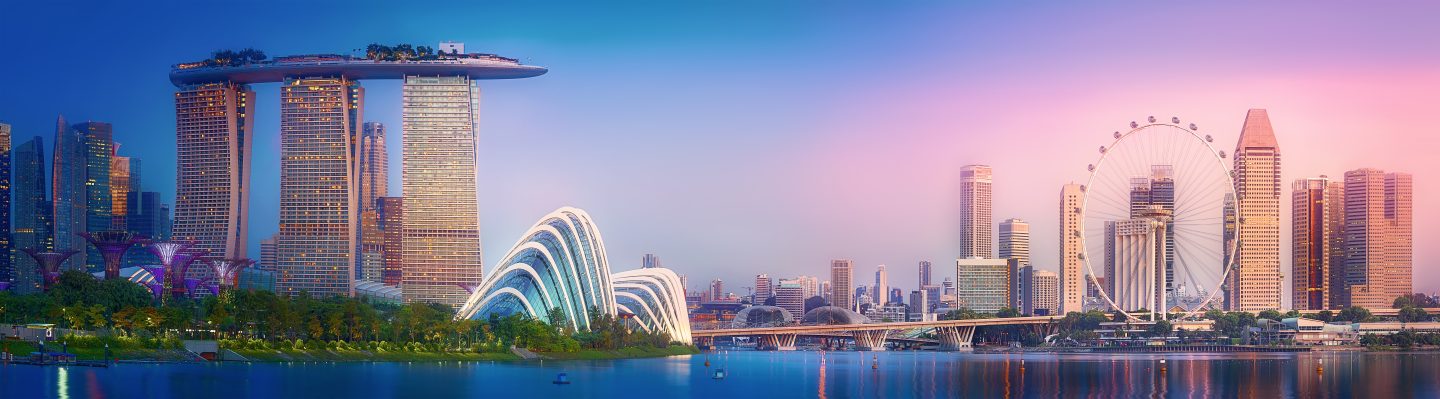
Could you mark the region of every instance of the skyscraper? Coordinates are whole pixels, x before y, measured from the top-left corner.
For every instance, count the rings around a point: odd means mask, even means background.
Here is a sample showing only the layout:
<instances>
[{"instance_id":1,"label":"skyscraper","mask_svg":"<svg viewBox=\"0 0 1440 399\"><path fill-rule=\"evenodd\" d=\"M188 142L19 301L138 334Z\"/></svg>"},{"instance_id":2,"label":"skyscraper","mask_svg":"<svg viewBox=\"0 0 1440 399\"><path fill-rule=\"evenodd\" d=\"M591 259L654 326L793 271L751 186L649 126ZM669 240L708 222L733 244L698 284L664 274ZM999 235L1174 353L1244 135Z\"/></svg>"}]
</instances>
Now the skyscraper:
<instances>
[{"instance_id":1,"label":"skyscraper","mask_svg":"<svg viewBox=\"0 0 1440 399\"><path fill-rule=\"evenodd\" d=\"M982 165L966 165L961 169L960 222L960 258L978 257L990 258L995 256L993 241L992 190L992 171L990 166Z\"/></svg>"},{"instance_id":2,"label":"skyscraper","mask_svg":"<svg viewBox=\"0 0 1440 399\"><path fill-rule=\"evenodd\" d=\"M117 230L128 230L126 218L128 203L128 193L132 190L131 181L131 158L112 154L109 175L111 206L111 228ZM113 147L118 151L118 144ZM140 187L134 187L136 191Z\"/></svg>"},{"instance_id":3,"label":"skyscraper","mask_svg":"<svg viewBox=\"0 0 1440 399\"><path fill-rule=\"evenodd\" d=\"M261 240L259 244L260 246L260 257L257 268L268 271L275 271L278 260L278 233Z\"/></svg>"},{"instance_id":4,"label":"skyscraper","mask_svg":"<svg viewBox=\"0 0 1440 399\"><path fill-rule=\"evenodd\" d=\"M84 134L69 126L62 116L58 119L51 175L52 183L53 229L54 249L59 250L75 250L79 252L67 259L62 266L62 270L86 270L87 251L89 246L79 234L86 232L87 220L86 215L88 200L86 180L86 152Z\"/></svg>"},{"instance_id":5,"label":"skyscraper","mask_svg":"<svg viewBox=\"0 0 1440 399\"><path fill-rule=\"evenodd\" d=\"M357 245L358 215L356 181L357 165L355 161L363 101L363 90L358 83L345 78L288 78L281 88L281 163L279 237L277 241L278 269L276 288L279 294L292 295L307 292L316 296L352 296Z\"/></svg>"},{"instance_id":6,"label":"skyscraper","mask_svg":"<svg viewBox=\"0 0 1440 399\"><path fill-rule=\"evenodd\" d=\"M356 279L380 282L382 280L384 235L379 228L378 213L376 209L376 199L387 196L388 176L388 160L385 141L386 131L384 124L376 122L364 122L362 132L359 138L358 162L359 170L357 205L359 209L359 243Z\"/></svg>"},{"instance_id":7,"label":"skyscraper","mask_svg":"<svg viewBox=\"0 0 1440 399\"><path fill-rule=\"evenodd\" d=\"M663 267L660 259L657 255L648 253L643 255L642 260L642 268L658 268Z\"/></svg>"},{"instance_id":8,"label":"skyscraper","mask_svg":"<svg viewBox=\"0 0 1440 399\"><path fill-rule=\"evenodd\" d=\"M402 280L403 270L402 252L403 222L403 200L399 197L382 197L377 199L377 205L376 209L379 221L378 226L383 235L382 254L383 263L382 272L382 283L389 286L399 286Z\"/></svg>"},{"instance_id":9,"label":"skyscraper","mask_svg":"<svg viewBox=\"0 0 1440 399\"><path fill-rule=\"evenodd\" d=\"M1010 283L1010 301L1008 306L1025 313L1029 313L1028 309L1032 309L1032 277L1034 270L1032 266L1021 264L1019 258L1011 258L1001 258L1006 262L1011 276Z\"/></svg>"},{"instance_id":10,"label":"skyscraper","mask_svg":"<svg viewBox=\"0 0 1440 399\"><path fill-rule=\"evenodd\" d=\"M85 232L98 232L112 229L113 198L111 192L111 165L114 152L113 131L111 124L102 122L85 122L74 125L75 130L81 135L84 155L85 215ZM104 266L102 256L96 247L87 244L84 248L87 252L86 263L90 270L101 270Z\"/></svg>"},{"instance_id":11,"label":"skyscraper","mask_svg":"<svg viewBox=\"0 0 1440 399\"><path fill-rule=\"evenodd\" d=\"M1299 310L1320 310L1331 309L1331 278L1334 274L1332 261L1334 257L1331 246L1334 241L1332 235L1340 233L1334 230L1339 224L1332 220L1339 202L1328 178L1322 177L1295 180L1292 187L1292 308Z\"/></svg>"},{"instance_id":12,"label":"skyscraper","mask_svg":"<svg viewBox=\"0 0 1440 399\"><path fill-rule=\"evenodd\" d=\"M1413 240L1412 212L1413 186L1411 175L1404 173L1387 173L1377 169L1364 168L1345 172L1344 194L1345 206L1345 269L1347 280L1349 305L1370 308L1388 308L1397 296L1412 294Z\"/></svg>"},{"instance_id":13,"label":"skyscraper","mask_svg":"<svg viewBox=\"0 0 1440 399\"><path fill-rule=\"evenodd\" d=\"M1151 165L1152 172L1150 176L1132 178L1129 195L1130 217L1134 218L1141 217L1156 207L1166 211L1173 215L1175 211L1175 192L1174 169L1172 165ZM1165 238L1165 250L1163 259L1165 270L1165 287L1166 291L1173 290L1175 253L1174 234L1168 234ZM1167 230L1174 232L1174 223L1172 218L1167 224Z\"/></svg>"},{"instance_id":14,"label":"skyscraper","mask_svg":"<svg viewBox=\"0 0 1440 399\"><path fill-rule=\"evenodd\" d=\"M918 266L918 278L919 286L923 288L923 287L931 285L932 273L932 263L929 261L919 261Z\"/></svg>"},{"instance_id":15,"label":"skyscraper","mask_svg":"<svg viewBox=\"0 0 1440 399\"><path fill-rule=\"evenodd\" d=\"M1018 260L1020 265L1025 266L1030 265L1030 235L1029 224L1020 219L1011 218L1001 222L999 226L999 258L1004 259L1014 258Z\"/></svg>"},{"instance_id":16,"label":"skyscraper","mask_svg":"<svg viewBox=\"0 0 1440 399\"><path fill-rule=\"evenodd\" d=\"M1082 311L1084 293L1087 286L1082 273L1080 220L1081 212L1081 200L1083 193L1078 184L1071 183L1063 186L1061 190L1059 212L1059 245L1061 314Z\"/></svg>"},{"instance_id":17,"label":"skyscraper","mask_svg":"<svg viewBox=\"0 0 1440 399\"><path fill-rule=\"evenodd\" d=\"M247 85L228 82L182 85L175 95L176 117L177 161L176 201L174 211L173 235L175 239L195 242L195 248L210 251L210 256L232 258L245 257L248 225L249 178L253 137L254 93Z\"/></svg>"},{"instance_id":18,"label":"skyscraper","mask_svg":"<svg viewBox=\"0 0 1440 399\"><path fill-rule=\"evenodd\" d=\"M14 176L12 188L14 228L13 233L13 250L3 255L13 259L14 280L14 289L21 293L38 292L41 288L41 278L37 271L37 265L31 257L18 251L24 249L53 250L53 227L51 220L52 206L48 200L47 178L43 137L36 136L31 139L15 147L13 152Z\"/></svg>"},{"instance_id":19,"label":"skyscraper","mask_svg":"<svg viewBox=\"0 0 1440 399\"><path fill-rule=\"evenodd\" d=\"M15 272L13 268L14 261L11 255L13 244L13 233L11 223L12 178L11 174L12 152L12 134L11 125L0 123L0 282L10 282L14 280Z\"/></svg>"},{"instance_id":20,"label":"skyscraper","mask_svg":"<svg viewBox=\"0 0 1440 399\"><path fill-rule=\"evenodd\" d=\"M1281 308L1280 236L1281 152L1265 109L1250 109L1247 114L1234 155L1234 172L1236 188L1236 209L1239 220L1238 245L1228 301L1232 310L1253 312Z\"/></svg>"},{"instance_id":21,"label":"skyscraper","mask_svg":"<svg viewBox=\"0 0 1440 399\"><path fill-rule=\"evenodd\" d=\"M882 306L889 302L889 295L890 289L887 270L885 265L879 265L875 273L875 281L873 298L876 304Z\"/></svg>"},{"instance_id":22,"label":"skyscraper","mask_svg":"<svg viewBox=\"0 0 1440 399\"><path fill-rule=\"evenodd\" d=\"M832 261L831 268L831 283L832 281L830 302L832 306L854 310L856 305L851 296L854 291L853 272L853 261L837 259Z\"/></svg>"},{"instance_id":23,"label":"skyscraper","mask_svg":"<svg viewBox=\"0 0 1440 399\"><path fill-rule=\"evenodd\" d=\"M764 304L773 294L773 284L768 274L760 274L755 276L752 303L759 305Z\"/></svg>"},{"instance_id":24,"label":"skyscraper","mask_svg":"<svg viewBox=\"0 0 1440 399\"><path fill-rule=\"evenodd\" d=\"M478 222L476 130L480 89L466 76L406 76L403 84L402 181L404 208L402 248L405 265L401 287L407 301L435 302L458 307L469 295L456 285L480 284L483 266Z\"/></svg>"},{"instance_id":25,"label":"skyscraper","mask_svg":"<svg viewBox=\"0 0 1440 399\"><path fill-rule=\"evenodd\" d=\"M798 280L792 279L780 279L774 291L775 306L785 309L793 315L804 315L804 303L803 288Z\"/></svg>"},{"instance_id":26,"label":"skyscraper","mask_svg":"<svg viewBox=\"0 0 1440 399\"><path fill-rule=\"evenodd\" d=\"M156 240L170 240L170 219L168 210L161 200L161 193L149 191L130 191L125 194L126 209L125 216L127 230ZM140 250L133 250L128 253L124 259L125 267L160 264L159 258L148 251Z\"/></svg>"}]
</instances>

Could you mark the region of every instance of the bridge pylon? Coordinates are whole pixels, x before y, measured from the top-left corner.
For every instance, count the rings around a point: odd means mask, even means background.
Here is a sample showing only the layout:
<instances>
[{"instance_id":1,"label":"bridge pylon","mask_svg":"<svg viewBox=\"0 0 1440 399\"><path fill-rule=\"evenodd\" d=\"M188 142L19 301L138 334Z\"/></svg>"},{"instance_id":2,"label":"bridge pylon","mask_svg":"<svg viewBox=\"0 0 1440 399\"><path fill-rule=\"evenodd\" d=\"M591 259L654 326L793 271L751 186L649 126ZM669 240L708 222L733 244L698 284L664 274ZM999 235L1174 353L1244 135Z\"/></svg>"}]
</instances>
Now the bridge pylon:
<instances>
[{"instance_id":1,"label":"bridge pylon","mask_svg":"<svg viewBox=\"0 0 1440 399\"><path fill-rule=\"evenodd\" d=\"M855 342L855 350L860 351L885 351L885 344L889 331L887 330L860 330L851 332Z\"/></svg>"},{"instance_id":2,"label":"bridge pylon","mask_svg":"<svg viewBox=\"0 0 1440 399\"><path fill-rule=\"evenodd\" d=\"M935 330L940 342L939 350L946 351L971 351L973 348L972 342L976 326L950 326L948 327L937 327Z\"/></svg>"},{"instance_id":3,"label":"bridge pylon","mask_svg":"<svg viewBox=\"0 0 1440 399\"><path fill-rule=\"evenodd\" d=\"M795 350L795 345L798 335L793 333L788 334L765 334L756 336L757 350L776 351L791 351Z\"/></svg>"}]
</instances>

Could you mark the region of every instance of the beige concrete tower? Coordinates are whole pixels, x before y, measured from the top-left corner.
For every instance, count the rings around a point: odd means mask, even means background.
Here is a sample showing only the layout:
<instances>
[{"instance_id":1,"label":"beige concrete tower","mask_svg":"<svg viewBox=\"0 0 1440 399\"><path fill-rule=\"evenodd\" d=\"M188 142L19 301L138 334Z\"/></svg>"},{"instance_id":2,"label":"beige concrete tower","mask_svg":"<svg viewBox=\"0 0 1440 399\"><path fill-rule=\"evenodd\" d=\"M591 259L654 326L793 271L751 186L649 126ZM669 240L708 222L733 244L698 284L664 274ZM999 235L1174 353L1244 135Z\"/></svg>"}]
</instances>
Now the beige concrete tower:
<instances>
[{"instance_id":1,"label":"beige concrete tower","mask_svg":"<svg viewBox=\"0 0 1440 399\"><path fill-rule=\"evenodd\" d=\"M1031 266L1030 255L1030 227L1028 223L1020 219L1011 218L1001 222L999 226L999 258L1004 259L1016 258L1021 266Z\"/></svg>"},{"instance_id":2,"label":"beige concrete tower","mask_svg":"<svg viewBox=\"0 0 1440 399\"><path fill-rule=\"evenodd\" d=\"M831 281L832 281L830 302L832 306L854 310L855 303L852 299L854 294L854 284L853 277L854 265L852 260L832 260L831 269Z\"/></svg>"},{"instance_id":3,"label":"beige concrete tower","mask_svg":"<svg viewBox=\"0 0 1440 399\"><path fill-rule=\"evenodd\" d=\"M291 295L307 292L315 297L352 296L358 233L357 180L358 164L356 160L364 91L357 82L344 77L288 78L281 88L281 164L279 233L276 245L278 269L276 293Z\"/></svg>"},{"instance_id":4,"label":"beige concrete tower","mask_svg":"<svg viewBox=\"0 0 1440 399\"><path fill-rule=\"evenodd\" d=\"M1281 290L1283 282L1280 264L1280 242L1281 152L1265 109L1250 109L1247 114L1234 155L1234 176L1236 188L1236 208L1239 221L1237 256L1228 289L1228 304L1232 310L1253 312L1281 308Z\"/></svg>"},{"instance_id":5,"label":"beige concrete tower","mask_svg":"<svg viewBox=\"0 0 1440 399\"><path fill-rule=\"evenodd\" d=\"M177 170L176 201L172 235L175 240L193 241L195 248L209 251L210 256L225 258L245 258L248 219L249 181L253 127L254 92L246 85L223 82L181 86L175 96L177 132Z\"/></svg>"},{"instance_id":6,"label":"beige concrete tower","mask_svg":"<svg viewBox=\"0 0 1440 399\"><path fill-rule=\"evenodd\" d=\"M982 165L966 165L961 169L960 228L960 258L978 257L991 258L995 257L994 244L994 234L992 192L992 170L990 166Z\"/></svg>"},{"instance_id":7,"label":"beige concrete tower","mask_svg":"<svg viewBox=\"0 0 1440 399\"><path fill-rule=\"evenodd\" d=\"M1071 183L1063 186L1060 194L1059 219L1060 307L1061 314L1082 311L1083 301L1087 284L1084 280L1080 255L1082 250L1080 225L1081 221L1080 207L1083 194L1078 184Z\"/></svg>"}]
</instances>

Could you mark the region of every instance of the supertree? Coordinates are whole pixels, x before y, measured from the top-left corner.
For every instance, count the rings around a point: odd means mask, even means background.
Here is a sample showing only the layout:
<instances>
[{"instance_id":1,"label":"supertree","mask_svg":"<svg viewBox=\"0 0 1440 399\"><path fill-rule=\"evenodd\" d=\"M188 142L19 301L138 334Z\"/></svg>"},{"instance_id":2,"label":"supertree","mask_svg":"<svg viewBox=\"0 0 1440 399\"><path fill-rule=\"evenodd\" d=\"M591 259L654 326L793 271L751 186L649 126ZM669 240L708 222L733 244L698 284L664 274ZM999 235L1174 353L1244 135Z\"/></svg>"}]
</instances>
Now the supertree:
<instances>
[{"instance_id":1,"label":"supertree","mask_svg":"<svg viewBox=\"0 0 1440 399\"><path fill-rule=\"evenodd\" d=\"M172 295L177 298L184 297L193 297L194 288L199 281L186 277L189 269L192 263L203 258L210 251L192 247L179 252L174 256L172 266L170 273L172 289Z\"/></svg>"},{"instance_id":2,"label":"supertree","mask_svg":"<svg viewBox=\"0 0 1440 399\"><path fill-rule=\"evenodd\" d=\"M239 272L246 267L255 262L247 258L232 258L228 259L213 259L208 262L215 273L217 285L222 289L232 289L236 286Z\"/></svg>"},{"instance_id":3,"label":"supertree","mask_svg":"<svg viewBox=\"0 0 1440 399\"><path fill-rule=\"evenodd\" d=\"M54 251L40 251L33 248L26 248L21 250L36 260L38 270L37 271L42 277L44 290L48 291L56 281L60 273L59 269L63 262L78 251L74 250Z\"/></svg>"},{"instance_id":4,"label":"supertree","mask_svg":"<svg viewBox=\"0 0 1440 399\"><path fill-rule=\"evenodd\" d=\"M160 260L163 270L161 274L157 276L157 280L161 280L163 285L164 290L173 292L179 289L183 289L183 277L177 277L174 273L177 259L179 255L189 249L193 244L188 242L166 241L150 242L147 249ZM165 300L162 294L162 302Z\"/></svg>"},{"instance_id":5,"label":"supertree","mask_svg":"<svg viewBox=\"0 0 1440 399\"><path fill-rule=\"evenodd\" d=\"M100 231L98 232L89 232L75 233L83 237L101 253L105 266L104 279L114 279L119 278L119 269L125 253L136 244L142 241L146 237L127 231Z\"/></svg>"}]
</instances>

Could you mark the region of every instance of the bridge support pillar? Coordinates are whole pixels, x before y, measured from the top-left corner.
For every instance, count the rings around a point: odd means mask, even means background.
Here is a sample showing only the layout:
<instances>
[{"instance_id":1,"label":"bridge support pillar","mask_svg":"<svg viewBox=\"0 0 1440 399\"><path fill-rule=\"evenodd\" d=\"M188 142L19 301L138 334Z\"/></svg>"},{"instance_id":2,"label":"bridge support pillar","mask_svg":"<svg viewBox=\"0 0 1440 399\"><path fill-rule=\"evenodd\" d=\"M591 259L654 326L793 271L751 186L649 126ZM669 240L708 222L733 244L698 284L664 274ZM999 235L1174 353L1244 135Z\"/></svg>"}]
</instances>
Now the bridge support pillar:
<instances>
[{"instance_id":1,"label":"bridge support pillar","mask_svg":"<svg viewBox=\"0 0 1440 399\"><path fill-rule=\"evenodd\" d=\"M974 334L976 327L972 326L956 326L952 327L939 327L935 329L936 334L939 338L940 343L939 350L946 351L969 351L973 349L972 343Z\"/></svg>"},{"instance_id":2,"label":"bridge support pillar","mask_svg":"<svg viewBox=\"0 0 1440 399\"><path fill-rule=\"evenodd\" d=\"M795 350L795 343L797 339L797 334L766 334L764 335L758 335L755 337L757 344L756 349L770 351L791 351Z\"/></svg>"},{"instance_id":3,"label":"bridge support pillar","mask_svg":"<svg viewBox=\"0 0 1440 399\"><path fill-rule=\"evenodd\" d=\"M885 351L885 342L888 335L888 330L869 330L867 331L856 331L852 332L855 343L855 350L860 351Z\"/></svg>"},{"instance_id":4,"label":"bridge support pillar","mask_svg":"<svg viewBox=\"0 0 1440 399\"><path fill-rule=\"evenodd\" d=\"M701 350L714 350L714 337L694 337L693 341L697 348Z\"/></svg>"}]
</instances>

